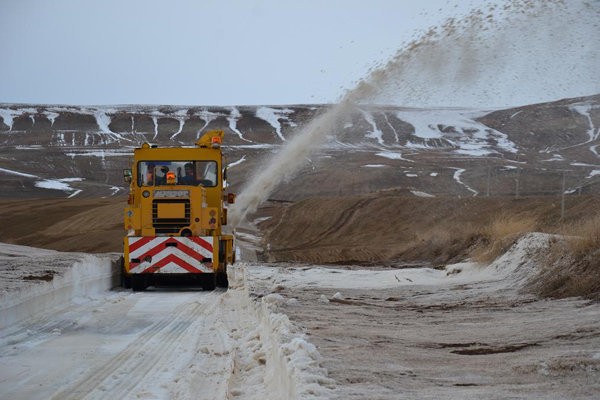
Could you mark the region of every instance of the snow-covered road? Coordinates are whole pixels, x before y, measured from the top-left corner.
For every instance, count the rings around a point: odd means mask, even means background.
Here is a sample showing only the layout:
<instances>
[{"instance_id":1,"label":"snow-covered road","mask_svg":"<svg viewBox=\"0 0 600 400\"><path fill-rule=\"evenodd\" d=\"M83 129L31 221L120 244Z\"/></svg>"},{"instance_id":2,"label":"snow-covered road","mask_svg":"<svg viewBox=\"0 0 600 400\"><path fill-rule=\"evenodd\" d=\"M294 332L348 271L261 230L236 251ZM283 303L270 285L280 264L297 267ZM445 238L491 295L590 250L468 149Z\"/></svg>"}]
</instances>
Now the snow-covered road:
<instances>
[{"instance_id":1,"label":"snow-covered road","mask_svg":"<svg viewBox=\"0 0 600 400\"><path fill-rule=\"evenodd\" d=\"M271 297L253 299L246 287L245 266L231 268L229 289L206 292L196 288L151 288L141 294L122 289L102 289L107 283L106 279L89 278L97 275L105 258L73 253L62 253L2 244L0 258L11 256L12 261L3 261L1 271L3 287L0 309L0 399L307 399L320 398L327 390L326 372L320 368L320 357L316 349L297 332L285 315L277 313ZM34 259L45 263L44 275L33 281L34 269L26 270L18 265L31 264ZM66 290L73 287L83 288L86 283L95 287L86 292ZM56 274L52 279L40 279L51 273ZM103 270L110 272L110 262Z\"/></svg>"},{"instance_id":2,"label":"snow-covered road","mask_svg":"<svg viewBox=\"0 0 600 400\"><path fill-rule=\"evenodd\" d=\"M166 293L162 290L136 294L116 292L26 324L7 329L2 332L0 354L4 367L0 371L0 398L57 399L195 398L202 399L215 399L226 398L234 360L233 341L229 335L232 329L244 329L243 322L225 318L232 299L223 292L174 291Z\"/></svg>"}]
</instances>

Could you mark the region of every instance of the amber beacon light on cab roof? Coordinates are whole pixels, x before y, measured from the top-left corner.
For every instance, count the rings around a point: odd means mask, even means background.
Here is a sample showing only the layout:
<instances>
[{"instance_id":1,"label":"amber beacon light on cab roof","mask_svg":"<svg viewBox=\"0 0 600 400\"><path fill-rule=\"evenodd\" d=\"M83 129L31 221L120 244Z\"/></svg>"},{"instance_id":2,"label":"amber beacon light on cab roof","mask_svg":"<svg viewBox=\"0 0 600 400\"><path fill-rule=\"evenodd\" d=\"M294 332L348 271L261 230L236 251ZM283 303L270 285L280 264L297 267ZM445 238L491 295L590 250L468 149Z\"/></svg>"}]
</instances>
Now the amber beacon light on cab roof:
<instances>
[{"instance_id":1,"label":"amber beacon light on cab roof","mask_svg":"<svg viewBox=\"0 0 600 400\"><path fill-rule=\"evenodd\" d=\"M213 130L206 133L197 141L195 147L159 147L145 143L134 151L134 162L131 168L124 170L124 180L130 184L130 193L124 215L126 234L124 239L123 274L123 285L136 291L145 290L148 286L171 282L198 283L206 290L212 290L216 286L227 287L227 266L235 261L234 235L224 234L223 228L227 223L227 205L234 203L236 195L223 193L227 187L227 162L221 150L224 130Z\"/></svg>"}]
</instances>

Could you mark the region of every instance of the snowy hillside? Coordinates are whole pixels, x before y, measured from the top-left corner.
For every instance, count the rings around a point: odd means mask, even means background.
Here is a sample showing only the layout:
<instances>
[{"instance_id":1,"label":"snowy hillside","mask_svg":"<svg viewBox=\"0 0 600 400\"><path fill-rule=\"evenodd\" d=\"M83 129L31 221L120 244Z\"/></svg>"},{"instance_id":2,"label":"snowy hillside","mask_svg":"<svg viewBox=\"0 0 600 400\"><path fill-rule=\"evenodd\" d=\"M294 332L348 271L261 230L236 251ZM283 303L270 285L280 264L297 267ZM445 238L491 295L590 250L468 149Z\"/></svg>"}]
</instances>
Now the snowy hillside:
<instances>
[{"instance_id":1,"label":"snowy hillside","mask_svg":"<svg viewBox=\"0 0 600 400\"><path fill-rule=\"evenodd\" d=\"M487 194L492 179L493 194L512 194L517 173L523 178L522 194L545 194L559 189L563 170L569 170L568 190L592 190L600 170L597 148L600 144L600 95L503 110L441 109L419 109L385 106L358 106L331 135L329 141L310 159L294 181L280 187L272 197L291 200L314 195L356 194L391 188L403 188L416 195L434 195L447 194L469 196ZM0 108L0 184L4 198L43 197L82 197L111 196L125 193L120 171L127 166L132 149L147 141L165 146L190 145L208 129L225 129L225 142L231 168L230 183L234 190L239 190L248 175L258 168L262 159L268 157L293 136L299 127L327 109L327 105L214 107L179 106L84 106L24 105L2 104Z\"/></svg>"}]
</instances>

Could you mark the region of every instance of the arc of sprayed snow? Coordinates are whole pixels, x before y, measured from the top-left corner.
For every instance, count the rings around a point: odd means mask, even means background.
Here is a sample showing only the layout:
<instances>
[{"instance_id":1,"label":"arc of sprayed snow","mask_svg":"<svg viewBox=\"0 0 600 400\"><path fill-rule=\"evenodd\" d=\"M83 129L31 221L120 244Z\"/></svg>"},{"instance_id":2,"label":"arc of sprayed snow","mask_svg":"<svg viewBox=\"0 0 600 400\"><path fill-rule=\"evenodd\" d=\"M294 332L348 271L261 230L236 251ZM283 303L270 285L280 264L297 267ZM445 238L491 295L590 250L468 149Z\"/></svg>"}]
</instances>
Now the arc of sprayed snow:
<instances>
[{"instance_id":1,"label":"arc of sprayed snow","mask_svg":"<svg viewBox=\"0 0 600 400\"><path fill-rule=\"evenodd\" d=\"M348 100L333 106L328 112L317 117L301 128L297 134L275 155L264 169L257 173L240 194L231 210L231 222L233 227L237 226L248 213L254 212L261 203L268 198L276 186L293 175L305 161L312 149L322 142L335 127L339 120L351 109L352 105Z\"/></svg>"},{"instance_id":2,"label":"arc of sprayed snow","mask_svg":"<svg viewBox=\"0 0 600 400\"><path fill-rule=\"evenodd\" d=\"M240 193L236 207L232 208L232 224L234 228L250 212L255 210L261 202L267 199L277 185L289 177L299 168L301 163L311 150L327 136L327 132L332 131L335 123L347 111L350 105L372 100L388 86L396 81L398 76L402 78L408 61L416 59L412 56L421 54L428 55L428 51L435 48L442 40L448 41L456 39L463 32L469 29L462 29L461 24L466 24L467 28L479 25L484 25L495 22L487 20L484 12L478 9L460 19L449 18L442 26L441 31L430 30L426 32L419 38L403 46L389 62L371 71L367 77L361 80L355 88L346 92L341 102L311 121L296 134L281 150L264 169L257 173L246 188ZM537 2L515 1L514 8L521 14L532 15L540 9ZM467 187L459 178L463 171L459 167L454 176L457 181ZM543 4L549 3L558 4L560 0L545 0ZM468 187L469 191L478 194L472 188ZM411 94L409 86L406 93ZM230 123L236 119L230 117Z\"/></svg>"}]
</instances>

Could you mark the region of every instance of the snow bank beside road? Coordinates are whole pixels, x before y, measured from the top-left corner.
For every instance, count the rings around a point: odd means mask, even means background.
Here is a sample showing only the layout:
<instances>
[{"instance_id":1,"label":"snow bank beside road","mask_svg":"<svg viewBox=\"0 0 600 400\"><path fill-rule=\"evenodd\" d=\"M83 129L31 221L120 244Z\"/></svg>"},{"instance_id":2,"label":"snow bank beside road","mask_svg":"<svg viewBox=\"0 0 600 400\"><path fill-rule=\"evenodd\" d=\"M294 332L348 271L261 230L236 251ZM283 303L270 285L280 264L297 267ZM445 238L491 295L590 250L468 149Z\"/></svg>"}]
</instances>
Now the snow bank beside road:
<instances>
[{"instance_id":1,"label":"snow bank beside road","mask_svg":"<svg viewBox=\"0 0 600 400\"><path fill-rule=\"evenodd\" d=\"M334 382L327 377L327 372L321 365L321 357L315 346L307 341L303 334L298 333L286 315L277 311L277 305L284 299L276 294L271 294L264 297L258 302L252 300L253 294L251 293L252 281L260 278L254 274L255 270L248 270L246 264L239 264L229 269L230 289L242 291L248 303L252 305L258 322L256 329L263 347L265 371L264 381L269 392L267 398L287 399L291 400L328 398L331 390L327 388Z\"/></svg>"},{"instance_id":2,"label":"snow bank beside road","mask_svg":"<svg viewBox=\"0 0 600 400\"><path fill-rule=\"evenodd\" d=\"M0 329L19 321L71 302L78 298L100 293L118 284L118 269L111 256L99 256L80 253L63 253L55 251L0 243Z\"/></svg>"},{"instance_id":3,"label":"snow bank beside road","mask_svg":"<svg viewBox=\"0 0 600 400\"><path fill-rule=\"evenodd\" d=\"M538 259L548 247L551 239L558 236L542 233L526 233L518 240L502 255L488 265L467 260L460 263L447 265L444 269L420 268L404 268L380 270L369 268L352 270L317 266L280 268L248 267L251 275L259 279L270 280L276 285L282 285L288 287L308 287L354 289L386 289L407 286L430 285L457 285L488 281L498 281L501 285L514 287L524 285L536 276L539 271Z\"/></svg>"}]
</instances>

